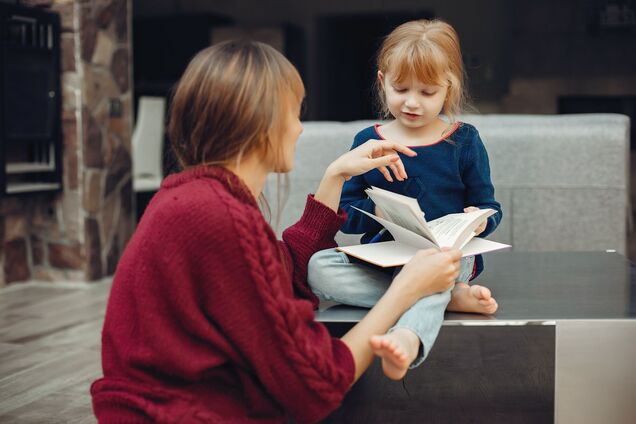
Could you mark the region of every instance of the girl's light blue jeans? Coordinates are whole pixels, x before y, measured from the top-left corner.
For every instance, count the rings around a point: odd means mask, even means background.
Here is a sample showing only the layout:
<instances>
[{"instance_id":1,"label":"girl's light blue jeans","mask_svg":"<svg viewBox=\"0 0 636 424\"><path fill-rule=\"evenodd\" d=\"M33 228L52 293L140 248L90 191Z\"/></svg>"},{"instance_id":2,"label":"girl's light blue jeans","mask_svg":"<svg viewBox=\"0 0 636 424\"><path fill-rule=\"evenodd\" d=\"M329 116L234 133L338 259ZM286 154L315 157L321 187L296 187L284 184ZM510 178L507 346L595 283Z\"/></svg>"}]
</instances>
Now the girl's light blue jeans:
<instances>
[{"instance_id":1,"label":"girl's light blue jeans","mask_svg":"<svg viewBox=\"0 0 636 424\"><path fill-rule=\"evenodd\" d=\"M359 262L351 262L347 255L335 249L326 249L318 252L311 257L308 268L308 282L314 293L322 300L333 301L344 304L369 308L373 307L386 291L400 268L385 270L375 268ZM444 312L451 298L451 289L446 291L422 298L403 314L398 321L388 332L400 328L412 330L419 338L422 346L417 357L410 367L414 368L420 365L428 355L440 330L444 317ZM467 282L472 274L474 263L474 256L462 258L458 282Z\"/></svg>"}]
</instances>

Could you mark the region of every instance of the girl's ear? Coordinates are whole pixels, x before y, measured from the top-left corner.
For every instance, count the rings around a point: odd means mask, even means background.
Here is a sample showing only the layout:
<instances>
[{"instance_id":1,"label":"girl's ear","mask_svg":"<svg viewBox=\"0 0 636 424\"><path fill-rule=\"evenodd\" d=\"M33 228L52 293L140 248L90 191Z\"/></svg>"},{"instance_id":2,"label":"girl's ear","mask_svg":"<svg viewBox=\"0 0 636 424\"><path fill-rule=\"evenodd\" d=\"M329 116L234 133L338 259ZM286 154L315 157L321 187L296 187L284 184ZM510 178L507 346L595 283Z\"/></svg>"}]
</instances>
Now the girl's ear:
<instances>
[{"instance_id":1,"label":"girl's ear","mask_svg":"<svg viewBox=\"0 0 636 424\"><path fill-rule=\"evenodd\" d=\"M380 87L384 88L384 76L382 72L380 71L378 71L377 74L377 78L380 85Z\"/></svg>"}]
</instances>

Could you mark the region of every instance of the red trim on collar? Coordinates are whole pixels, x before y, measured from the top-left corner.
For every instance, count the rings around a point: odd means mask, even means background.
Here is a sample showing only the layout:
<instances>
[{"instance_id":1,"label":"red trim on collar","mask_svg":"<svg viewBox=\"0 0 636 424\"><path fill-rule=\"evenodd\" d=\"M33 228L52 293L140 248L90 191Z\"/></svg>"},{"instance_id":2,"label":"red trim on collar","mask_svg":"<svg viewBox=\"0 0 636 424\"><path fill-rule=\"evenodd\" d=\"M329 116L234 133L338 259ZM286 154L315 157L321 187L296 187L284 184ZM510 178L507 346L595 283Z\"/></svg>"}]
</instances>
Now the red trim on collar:
<instances>
[{"instance_id":1,"label":"red trim on collar","mask_svg":"<svg viewBox=\"0 0 636 424\"><path fill-rule=\"evenodd\" d=\"M452 131L443 137L433 143L425 145L409 146L405 147L414 148L429 147L433 146L442 142L455 133L457 129L461 126L461 122L457 121L459 122L456 122ZM382 140L386 140L383 135L379 132L379 128L382 124L375 124L374 129L376 133Z\"/></svg>"}]
</instances>

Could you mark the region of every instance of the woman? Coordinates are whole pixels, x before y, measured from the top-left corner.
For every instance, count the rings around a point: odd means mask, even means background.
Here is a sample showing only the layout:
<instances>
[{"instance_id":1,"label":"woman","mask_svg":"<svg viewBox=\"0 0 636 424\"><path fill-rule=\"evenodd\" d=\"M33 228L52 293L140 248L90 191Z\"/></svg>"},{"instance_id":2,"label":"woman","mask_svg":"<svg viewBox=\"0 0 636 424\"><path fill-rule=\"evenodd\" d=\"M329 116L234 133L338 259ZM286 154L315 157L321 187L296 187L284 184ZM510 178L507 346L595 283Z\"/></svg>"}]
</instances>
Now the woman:
<instances>
[{"instance_id":1,"label":"woman","mask_svg":"<svg viewBox=\"0 0 636 424\"><path fill-rule=\"evenodd\" d=\"M304 213L299 222L285 231L280 242L264 219L256 203L269 172L287 172L292 168L295 144L302 129L298 116L305 89L295 68L273 48L254 42L225 42L200 52L190 63L176 89L169 118L169 136L184 171L166 178L144 215L117 268L104 322L102 353L104 376L91 385L94 411L100 421L169 422L284 422L291 417L299 422L314 422L326 416L340 404L342 398L374 358L369 343L370 336L384 333L418 298L450 288L459 270L459 251L421 252L405 266L388 291L364 319L340 339L331 338L324 326L314 320L313 308L318 304L306 283L307 264L312 253L335 245L333 237L346 217L337 210L343 181L371 169L393 165L404 171L396 151L413 156L411 149L386 142L371 141L341 156L329 166L314 196L309 195Z\"/></svg>"}]
</instances>

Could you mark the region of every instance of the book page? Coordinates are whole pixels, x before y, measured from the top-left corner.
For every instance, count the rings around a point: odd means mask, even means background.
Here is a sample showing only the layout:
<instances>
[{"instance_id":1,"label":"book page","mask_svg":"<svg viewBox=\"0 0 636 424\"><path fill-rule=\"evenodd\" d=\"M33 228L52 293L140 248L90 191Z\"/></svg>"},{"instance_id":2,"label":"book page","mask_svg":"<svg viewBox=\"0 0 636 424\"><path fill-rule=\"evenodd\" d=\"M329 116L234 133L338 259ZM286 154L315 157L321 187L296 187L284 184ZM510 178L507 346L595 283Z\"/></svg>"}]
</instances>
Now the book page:
<instances>
[{"instance_id":1,"label":"book page","mask_svg":"<svg viewBox=\"0 0 636 424\"><path fill-rule=\"evenodd\" d=\"M400 243L412 246L416 248L424 249L433 247L435 248L439 248L438 246L427 238L387 220L376 216L363 210L353 207L359 211L375 220L385 227L389 231L396 241L400 242Z\"/></svg>"},{"instance_id":2,"label":"book page","mask_svg":"<svg viewBox=\"0 0 636 424\"><path fill-rule=\"evenodd\" d=\"M497 212L492 209L482 209L475 212L451 214L441 217L428 223L429 228L437 240L440 247L462 248L474 235L474 230L489 216Z\"/></svg>"},{"instance_id":3,"label":"book page","mask_svg":"<svg viewBox=\"0 0 636 424\"><path fill-rule=\"evenodd\" d=\"M416 199L390 192L373 186L372 188L365 191L369 197L381 211L385 216L386 219L398 225L424 237L436 244L437 242L435 236L430 230L424 218L424 214L419 207Z\"/></svg>"},{"instance_id":4,"label":"book page","mask_svg":"<svg viewBox=\"0 0 636 424\"><path fill-rule=\"evenodd\" d=\"M419 249L415 247L396 241L389 241L377 243L349 246L337 247L338 250L358 259L383 267L392 267L404 265L409 262ZM479 254L510 248L512 246L479 238L473 238L462 250L462 257L473 256Z\"/></svg>"},{"instance_id":5,"label":"book page","mask_svg":"<svg viewBox=\"0 0 636 424\"><path fill-rule=\"evenodd\" d=\"M509 245L477 237L472 239L461 249L462 253L462 257L473 256L499 250L511 248L511 246Z\"/></svg>"},{"instance_id":6,"label":"book page","mask_svg":"<svg viewBox=\"0 0 636 424\"><path fill-rule=\"evenodd\" d=\"M394 241L383 242L350 246L341 247L337 247L337 249L349 255L381 267L392 267L404 265L415 255L418 250L417 248Z\"/></svg>"}]
</instances>

